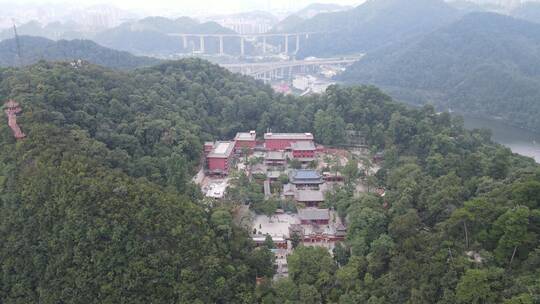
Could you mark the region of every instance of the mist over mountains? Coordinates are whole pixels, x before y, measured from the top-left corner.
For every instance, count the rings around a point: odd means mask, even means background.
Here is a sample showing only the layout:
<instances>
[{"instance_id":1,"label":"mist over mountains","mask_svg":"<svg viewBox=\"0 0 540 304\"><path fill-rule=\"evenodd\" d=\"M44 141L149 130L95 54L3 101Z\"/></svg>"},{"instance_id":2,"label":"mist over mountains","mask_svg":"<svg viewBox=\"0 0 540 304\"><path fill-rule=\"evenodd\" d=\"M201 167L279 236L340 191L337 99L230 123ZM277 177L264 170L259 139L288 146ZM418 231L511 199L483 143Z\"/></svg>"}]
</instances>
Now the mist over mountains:
<instances>
[{"instance_id":1,"label":"mist over mountains","mask_svg":"<svg viewBox=\"0 0 540 304\"><path fill-rule=\"evenodd\" d=\"M329 4L313 4L288 16L275 25L272 33L319 32L302 41L302 46L295 58L340 56L363 53L367 56L338 79L350 83L367 83L384 87L395 97L414 104L433 103L441 107L500 118L517 125L537 130L540 126L535 115L540 112L534 101L540 94L536 88L540 75L528 72L538 65L536 38L525 35L535 31L537 25L524 23L512 17L531 22L540 22L540 2L502 3L481 1L403 0L370 0L356 7L350 8ZM78 27L76 22L41 25L35 21L18 26L20 35L42 36L54 40L86 39L97 42L93 45L90 41L57 42L25 38L23 42L28 64L40 59L57 60L79 58L112 67L129 68L148 65L152 60L114 51L126 51L134 54L164 57L196 52L200 47L198 37L189 37L184 45L180 37L173 37L170 33L232 34L236 32L211 21L201 22L189 17L172 18L148 17L142 19L126 21L116 26L92 32ZM13 65L17 62L13 41L3 43L2 65ZM258 16L269 22L278 22L267 13L252 12L233 15L229 18L249 18ZM240 54L238 38L225 38L225 53ZM204 45L208 54L219 54L218 40L207 38ZM13 29L0 31L0 39L13 38ZM255 46L250 42L245 45L249 54L256 54ZM516 107L505 101L515 96ZM280 40L268 39L269 43L282 44ZM223 20L230 17L223 15L212 18ZM485 45L489 45L490 52L486 53ZM521 30L511 30L517 26Z\"/></svg>"},{"instance_id":2,"label":"mist over mountains","mask_svg":"<svg viewBox=\"0 0 540 304\"><path fill-rule=\"evenodd\" d=\"M141 57L135 56L127 52L107 48L89 40L61 40L55 41L41 37L27 36L21 36L19 39L23 57L22 62L19 56L15 39L8 39L0 42L0 66L4 67L26 65L31 65L41 60L50 61L76 61L81 60L108 67L118 69L130 69L158 64L160 60L148 57Z\"/></svg>"},{"instance_id":3,"label":"mist over mountains","mask_svg":"<svg viewBox=\"0 0 540 304\"><path fill-rule=\"evenodd\" d=\"M341 12L321 14L298 24L294 24L289 28L284 28L283 32L321 32L321 34L315 34L307 41L299 54L300 57L311 56L331 56L336 54L361 53L369 51L382 46L402 41L415 36L423 34L459 18L460 12L442 1L424 0L413 0L409 1L397 0L379 0L375 1L369 1L353 9Z\"/></svg>"},{"instance_id":4,"label":"mist over mountains","mask_svg":"<svg viewBox=\"0 0 540 304\"><path fill-rule=\"evenodd\" d=\"M492 13L471 13L458 21L419 38L372 52L342 75L342 79L352 83L367 83L385 87L394 97L414 103L433 103L444 108L499 117L518 125L540 131L540 121L538 117L540 110L540 25Z\"/></svg>"},{"instance_id":5,"label":"mist over mountains","mask_svg":"<svg viewBox=\"0 0 540 304\"><path fill-rule=\"evenodd\" d=\"M268 12L227 13L238 7L296 5L310 1L267 0L209 1L173 1L187 8L214 3L203 17L172 11L123 19L80 6L82 21L55 16L55 11L28 4L28 21L0 33L0 183L0 304L92 304L115 303L144 304L339 304L540 304L540 162L540 133L529 137L526 129L540 132L540 26L535 4L425 0L370 0L355 7L315 4L275 18ZM472 127L454 110L499 123L512 141L525 139L529 152L499 140L494 129ZM123 3L154 8L170 0Z\"/></svg>"}]
</instances>

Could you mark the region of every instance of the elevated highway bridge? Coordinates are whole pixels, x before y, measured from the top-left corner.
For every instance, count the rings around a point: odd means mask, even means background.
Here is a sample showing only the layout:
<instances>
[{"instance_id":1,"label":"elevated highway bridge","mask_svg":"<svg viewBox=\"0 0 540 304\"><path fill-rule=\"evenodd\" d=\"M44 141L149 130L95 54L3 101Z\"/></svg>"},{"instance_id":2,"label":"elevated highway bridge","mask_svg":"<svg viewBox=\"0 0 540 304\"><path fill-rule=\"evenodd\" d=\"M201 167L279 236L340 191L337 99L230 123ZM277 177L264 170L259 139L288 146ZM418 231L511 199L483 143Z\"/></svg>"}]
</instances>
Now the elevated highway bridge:
<instances>
[{"instance_id":1,"label":"elevated highway bridge","mask_svg":"<svg viewBox=\"0 0 540 304\"><path fill-rule=\"evenodd\" d=\"M316 69L322 66L341 67L346 67L351 65L361 59L364 55L358 55L360 56L337 58L320 58L300 60L281 61L269 62L242 63L232 64L222 64L221 66L233 72L249 76L265 81L264 82L281 79L292 79L292 75L295 70L305 72L311 68Z\"/></svg>"},{"instance_id":2,"label":"elevated highway bridge","mask_svg":"<svg viewBox=\"0 0 540 304\"><path fill-rule=\"evenodd\" d=\"M199 47L197 52L201 54L205 54L207 50L205 46L205 42L206 38L215 38L219 39L219 55L225 55L225 50L224 46L225 42L225 38L238 38L240 42L240 55L245 57L245 41L257 41L262 42L262 50L264 55L268 50L267 38L280 38L284 40L283 44L284 48L283 53L288 54L292 51L295 55L300 50L301 44L301 38L309 39L313 35L329 33L327 32L299 32L295 33L274 33L252 34L239 34L235 33L227 34L212 34L190 33L170 33L169 36L177 37L181 38L184 49L188 47L188 38L199 38ZM294 49L290 48L290 40L294 39Z\"/></svg>"}]
</instances>

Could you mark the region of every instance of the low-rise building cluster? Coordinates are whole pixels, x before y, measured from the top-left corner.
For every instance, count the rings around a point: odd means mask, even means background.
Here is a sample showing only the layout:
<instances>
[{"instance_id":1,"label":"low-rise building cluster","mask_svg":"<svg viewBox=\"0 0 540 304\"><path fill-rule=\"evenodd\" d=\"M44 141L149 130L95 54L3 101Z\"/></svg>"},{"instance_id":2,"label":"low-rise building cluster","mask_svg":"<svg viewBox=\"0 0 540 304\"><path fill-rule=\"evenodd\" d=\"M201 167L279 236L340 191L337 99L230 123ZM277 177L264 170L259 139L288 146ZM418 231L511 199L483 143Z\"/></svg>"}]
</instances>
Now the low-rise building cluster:
<instances>
[{"instance_id":1,"label":"low-rise building cluster","mask_svg":"<svg viewBox=\"0 0 540 304\"><path fill-rule=\"evenodd\" d=\"M257 141L256 132L251 131L244 133L237 133L233 141L228 141L206 142L204 146L205 160L205 170L208 175L220 175L224 176L228 175L230 170L232 161L235 155L239 155L246 151L250 153L256 150L265 151L265 163L270 166L284 166L287 159L297 159L302 162L306 163L314 160L316 149L313 133L264 133L264 141Z\"/></svg>"},{"instance_id":2,"label":"low-rise building cluster","mask_svg":"<svg viewBox=\"0 0 540 304\"><path fill-rule=\"evenodd\" d=\"M278 274L282 276L287 276L286 256L294 250L293 245L318 246L332 250L336 242L344 240L346 233L345 224L335 211L328 208L325 199L325 192L332 188L332 184L344 181L339 173L322 172L317 163L325 150L316 144L312 133L266 133L259 140L255 131L237 134L232 141L209 142L204 145L205 163L204 171L206 176L218 179L227 177L234 167L251 177L252 182L260 183L266 200L274 199L294 206L296 211L279 209L272 215L255 215L252 230L252 239L258 245L267 244L269 236L275 246ZM208 187L211 191L209 197L218 198L223 195L218 187Z\"/></svg>"}]
</instances>

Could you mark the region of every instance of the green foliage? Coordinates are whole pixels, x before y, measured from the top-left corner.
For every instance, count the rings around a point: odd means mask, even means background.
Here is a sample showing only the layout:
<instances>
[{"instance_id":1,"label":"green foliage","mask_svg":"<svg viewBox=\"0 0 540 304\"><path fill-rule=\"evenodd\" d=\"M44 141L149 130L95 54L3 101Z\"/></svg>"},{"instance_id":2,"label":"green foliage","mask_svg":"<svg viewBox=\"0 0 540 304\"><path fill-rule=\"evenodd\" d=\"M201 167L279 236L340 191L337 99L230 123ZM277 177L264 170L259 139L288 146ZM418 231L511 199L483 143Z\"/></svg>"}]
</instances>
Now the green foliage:
<instances>
[{"instance_id":1,"label":"green foliage","mask_svg":"<svg viewBox=\"0 0 540 304\"><path fill-rule=\"evenodd\" d=\"M540 106L537 101L540 95L540 75L538 71L540 58L536 50L540 44L540 25L493 13L472 13L453 23L436 29L423 36L406 39L404 43L391 44L370 53L340 76L342 80L352 83L373 84L386 89L393 96L405 101L417 104L434 104L441 108L449 108L466 113L501 118L515 125L539 131L540 122L537 118L540 111Z\"/></svg>"},{"instance_id":2,"label":"green foliage","mask_svg":"<svg viewBox=\"0 0 540 304\"><path fill-rule=\"evenodd\" d=\"M332 109L328 109L327 111L320 110L315 114L314 127L315 134L318 139L322 144L329 145L334 145L338 144L343 143L345 135L345 123L342 117L338 115L336 111Z\"/></svg>"},{"instance_id":3,"label":"green foliage","mask_svg":"<svg viewBox=\"0 0 540 304\"><path fill-rule=\"evenodd\" d=\"M502 279L503 269L488 269L484 270L474 269L469 269L463 276L457 286L456 294L458 303L476 304L487 303L494 303L498 302L498 296L497 289L501 279Z\"/></svg>"},{"instance_id":4,"label":"green foliage","mask_svg":"<svg viewBox=\"0 0 540 304\"><path fill-rule=\"evenodd\" d=\"M269 235L267 235L265 239L264 246L269 249L274 249L276 247L271 236Z\"/></svg>"},{"instance_id":5,"label":"green foliage","mask_svg":"<svg viewBox=\"0 0 540 304\"><path fill-rule=\"evenodd\" d=\"M326 94L300 98L274 94L269 87L232 74L201 60L189 59L131 72L118 72L90 65L75 68L65 63L42 63L22 69L0 69L0 97L19 100L25 112L18 119L28 138L15 142L7 125L0 123L0 261L0 300L4 303L115 303L125 301L132 303L277 303L460 303L518 301L526 294L538 294L540 252L538 240L540 216L536 194L540 177L538 166L530 159L510 154L508 150L491 142L485 132L464 130L463 122L446 114L436 114L432 107L410 108L396 103L374 87L330 87ZM229 202L245 204L269 215L279 207L295 207L275 199L264 200L262 185L251 181L245 174L233 172L226 204L205 205L191 179L201 164L200 153L204 141L231 137L240 130L299 132L315 129L316 114L339 116L350 129L361 130L374 151L384 150L384 160L371 182L386 189L385 196L355 193L355 183L327 192L327 202L348 225L347 239L335 249L335 259L325 249L299 246L289 258L289 279L283 283L268 281L255 289L255 276L273 277L273 254L266 248L254 249L247 232L236 226ZM480 293L474 293L470 284L478 284Z\"/></svg>"},{"instance_id":6,"label":"green foliage","mask_svg":"<svg viewBox=\"0 0 540 304\"><path fill-rule=\"evenodd\" d=\"M351 158L342 170L342 172L345 177L347 182L349 183L353 183L357 180L359 173L358 164L359 166L358 161L355 160Z\"/></svg>"},{"instance_id":7,"label":"green foliage","mask_svg":"<svg viewBox=\"0 0 540 304\"><path fill-rule=\"evenodd\" d=\"M302 168L302 164L300 160L296 159L293 159L289 161L289 166L293 169L300 169Z\"/></svg>"},{"instance_id":8,"label":"green foliage","mask_svg":"<svg viewBox=\"0 0 540 304\"><path fill-rule=\"evenodd\" d=\"M507 211L507 212L501 215L495 222L493 226L493 234L499 239L495 253L500 262L508 261L512 262L515 255L515 251L521 246L529 242L535 242L536 236L529 231L529 226L530 210L526 207L517 207Z\"/></svg>"},{"instance_id":9,"label":"green foliage","mask_svg":"<svg viewBox=\"0 0 540 304\"><path fill-rule=\"evenodd\" d=\"M18 145L2 145L2 158L21 155L10 160L17 164L17 170L8 178L17 188L3 188L0 197L2 207L0 226L3 246L0 251L3 266L0 297L4 303L70 302L75 303L112 303L126 301L133 303L188 301L195 299L205 302L213 302L219 299L235 300L252 287L253 271L244 263L250 246L236 249L223 248L215 234L226 234L229 241L245 237L231 226L230 214L223 210L213 212L210 222L202 209L174 191L170 191L142 179L135 179L99 164L94 141L47 125L36 125L37 130L26 124L27 130L31 131L33 138ZM234 259L227 256L234 253L238 257Z\"/></svg>"},{"instance_id":10,"label":"green foliage","mask_svg":"<svg viewBox=\"0 0 540 304\"><path fill-rule=\"evenodd\" d=\"M302 236L295 232L290 236L292 248L295 249L299 246L302 241Z\"/></svg>"},{"instance_id":11,"label":"green foliage","mask_svg":"<svg viewBox=\"0 0 540 304\"><path fill-rule=\"evenodd\" d=\"M289 274L293 281L298 284L315 284L322 273L332 274L336 268L332 258L324 248L299 246L288 258Z\"/></svg>"},{"instance_id":12,"label":"green foliage","mask_svg":"<svg viewBox=\"0 0 540 304\"><path fill-rule=\"evenodd\" d=\"M65 40L55 41L40 37L22 36L20 39L21 48L23 49L23 64L28 65L33 64L41 60L58 61L75 61L79 60L118 69L131 69L158 64L160 60L148 57L138 57L123 51L119 51L103 47L90 40L73 40L69 41ZM10 39L0 42L0 66L16 66L21 63L18 57L16 43L15 39Z\"/></svg>"},{"instance_id":13,"label":"green foliage","mask_svg":"<svg viewBox=\"0 0 540 304\"><path fill-rule=\"evenodd\" d=\"M258 277L265 277L271 279L275 272L274 267L275 254L270 251L271 247L263 246L253 250L248 259L249 264L255 269L256 275Z\"/></svg>"},{"instance_id":14,"label":"green foliage","mask_svg":"<svg viewBox=\"0 0 540 304\"><path fill-rule=\"evenodd\" d=\"M292 280L288 279L283 279L278 281L274 284L273 288L276 294L277 303L294 303L299 300L299 293L298 288Z\"/></svg>"}]
</instances>

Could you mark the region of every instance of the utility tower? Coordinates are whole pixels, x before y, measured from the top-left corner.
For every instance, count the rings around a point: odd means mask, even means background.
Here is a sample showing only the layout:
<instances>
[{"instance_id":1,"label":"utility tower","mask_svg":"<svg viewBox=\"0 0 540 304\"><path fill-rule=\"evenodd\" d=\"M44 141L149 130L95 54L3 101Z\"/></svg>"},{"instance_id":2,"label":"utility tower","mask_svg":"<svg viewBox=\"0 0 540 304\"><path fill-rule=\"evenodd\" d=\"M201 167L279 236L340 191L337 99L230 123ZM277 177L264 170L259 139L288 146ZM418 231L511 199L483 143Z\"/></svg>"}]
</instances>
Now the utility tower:
<instances>
[{"instance_id":1,"label":"utility tower","mask_svg":"<svg viewBox=\"0 0 540 304\"><path fill-rule=\"evenodd\" d=\"M23 64L23 61L22 50L19 37L17 30L17 28L15 22L13 22L13 28L15 37L15 41L17 50L17 55L19 60L19 64L22 68Z\"/></svg>"}]
</instances>

